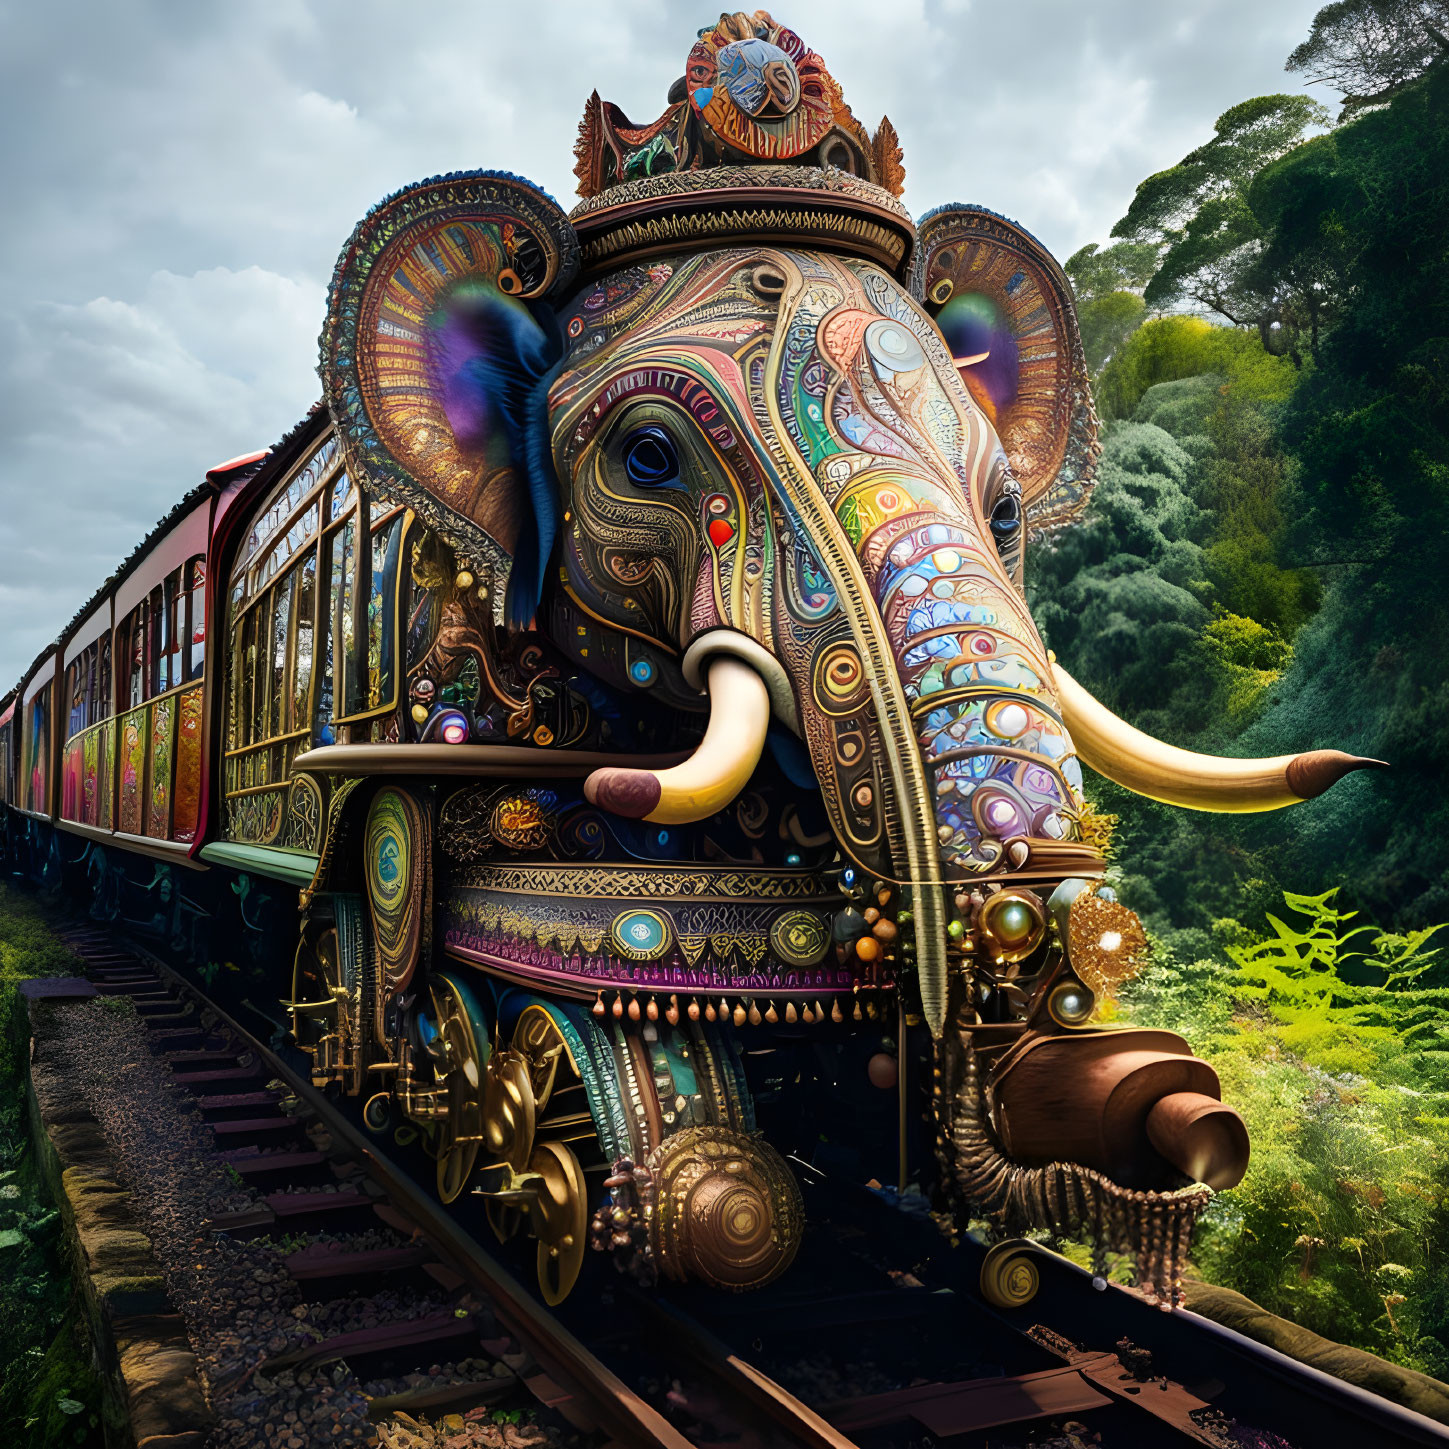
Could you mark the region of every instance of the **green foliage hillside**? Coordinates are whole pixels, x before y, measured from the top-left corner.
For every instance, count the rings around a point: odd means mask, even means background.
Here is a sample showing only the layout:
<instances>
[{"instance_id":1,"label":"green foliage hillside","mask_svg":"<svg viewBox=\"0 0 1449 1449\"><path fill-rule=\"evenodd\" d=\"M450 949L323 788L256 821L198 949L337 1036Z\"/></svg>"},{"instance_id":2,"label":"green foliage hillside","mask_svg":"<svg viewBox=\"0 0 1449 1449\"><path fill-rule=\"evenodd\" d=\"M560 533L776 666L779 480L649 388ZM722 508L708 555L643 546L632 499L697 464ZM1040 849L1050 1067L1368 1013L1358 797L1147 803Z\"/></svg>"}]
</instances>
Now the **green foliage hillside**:
<instances>
[{"instance_id":1,"label":"green foliage hillside","mask_svg":"<svg viewBox=\"0 0 1449 1449\"><path fill-rule=\"evenodd\" d=\"M1157 805L1088 775L1094 804L1117 818L1113 874L1158 941L1154 967L1123 996L1127 1018L1180 1031L1219 1069L1225 1096L1243 1110L1255 1145L1248 1178L1216 1201L1195 1243L1196 1270L1321 1333L1444 1378L1449 1365L1449 971L1433 934L1449 913L1449 53L1408 29L1370 56L1348 44L1360 0L1321 11L1312 44L1359 76L1340 125L1311 137L1323 115L1281 96L1233 108L1204 147L1141 186L1109 249L1085 248L1066 264L1080 299L1105 429L1098 487L1081 526L1035 545L1028 590L1048 643L1088 689L1147 732L1205 753L1268 756L1331 747L1386 760L1391 769L1353 774L1319 800L1262 816L1197 814Z\"/></svg>"},{"instance_id":2,"label":"green foliage hillside","mask_svg":"<svg viewBox=\"0 0 1449 1449\"><path fill-rule=\"evenodd\" d=\"M1182 314L1148 319L1122 340L1097 377L1097 397L1107 423L1099 486L1082 527L1037 546L1028 587L1048 641L1086 686L1139 726L1183 746L1215 753L1269 755L1333 747L1388 760L1392 770L1354 775L1320 800L1262 817L1182 816L1102 786L1103 806L1122 817L1121 858L1141 873L1149 922L1160 932L1205 931L1214 918L1267 905L1275 883L1340 885L1385 924L1410 928L1449 918L1449 685L1446 681L1449 544L1449 66L1437 65L1390 102L1268 161L1238 189L1259 209L1256 265L1316 279L1322 298L1317 336L1293 320L1266 331Z\"/></svg>"}]
</instances>

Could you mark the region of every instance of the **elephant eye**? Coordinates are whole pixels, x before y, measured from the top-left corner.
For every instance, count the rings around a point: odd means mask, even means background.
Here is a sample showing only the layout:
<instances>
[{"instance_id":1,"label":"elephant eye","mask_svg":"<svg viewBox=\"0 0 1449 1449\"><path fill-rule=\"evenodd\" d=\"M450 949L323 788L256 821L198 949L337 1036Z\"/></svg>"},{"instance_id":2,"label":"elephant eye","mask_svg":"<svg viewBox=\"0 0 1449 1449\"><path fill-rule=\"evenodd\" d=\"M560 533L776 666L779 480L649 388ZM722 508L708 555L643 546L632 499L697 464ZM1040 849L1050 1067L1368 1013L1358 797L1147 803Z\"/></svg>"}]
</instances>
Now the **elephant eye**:
<instances>
[{"instance_id":1,"label":"elephant eye","mask_svg":"<svg viewBox=\"0 0 1449 1449\"><path fill-rule=\"evenodd\" d=\"M627 437L624 444L624 466L630 481L641 487L683 489L678 477L679 469L678 456L673 440L660 427L648 426L636 430Z\"/></svg>"},{"instance_id":2,"label":"elephant eye","mask_svg":"<svg viewBox=\"0 0 1449 1449\"><path fill-rule=\"evenodd\" d=\"M998 550L1012 545L1021 530L1021 513L1019 497L1014 493L1006 493L1001 496L992 509L989 524L993 538Z\"/></svg>"}]
</instances>

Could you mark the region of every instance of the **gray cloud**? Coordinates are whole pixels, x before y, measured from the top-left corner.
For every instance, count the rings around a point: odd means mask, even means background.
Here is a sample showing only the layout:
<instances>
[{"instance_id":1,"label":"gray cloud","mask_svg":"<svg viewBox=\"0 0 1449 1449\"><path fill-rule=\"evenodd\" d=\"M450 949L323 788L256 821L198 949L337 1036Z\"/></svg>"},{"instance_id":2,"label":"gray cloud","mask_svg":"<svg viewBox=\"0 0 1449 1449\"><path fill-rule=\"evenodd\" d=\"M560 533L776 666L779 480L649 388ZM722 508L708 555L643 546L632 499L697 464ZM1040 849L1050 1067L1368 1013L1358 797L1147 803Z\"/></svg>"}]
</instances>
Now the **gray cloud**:
<instances>
[{"instance_id":1,"label":"gray cloud","mask_svg":"<svg viewBox=\"0 0 1449 1449\"><path fill-rule=\"evenodd\" d=\"M415 7L382 0L236 0L228 5L171 0L31 6L0 0L0 174L8 200L0 316L0 692L175 500L217 461L275 441L316 399L315 342L333 261L355 223L382 195L432 173L478 167L515 170L568 202L573 190L571 149L583 100L594 87L642 121L658 114L697 29L719 10L650 0L558 0L522 7L456 0ZM1297 87L1281 63L1305 34L1320 0L1101 0L1089 6L1062 0L895 0L781 0L774 12L825 56L857 115L870 126L888 112L905 146L908 204L916 214L949 200L978 202L1020 220L1062 257L1086 241L1103 241L1140 181L1204 139L1219 112L1247 96Z\"/></svg>"}]
</instances>

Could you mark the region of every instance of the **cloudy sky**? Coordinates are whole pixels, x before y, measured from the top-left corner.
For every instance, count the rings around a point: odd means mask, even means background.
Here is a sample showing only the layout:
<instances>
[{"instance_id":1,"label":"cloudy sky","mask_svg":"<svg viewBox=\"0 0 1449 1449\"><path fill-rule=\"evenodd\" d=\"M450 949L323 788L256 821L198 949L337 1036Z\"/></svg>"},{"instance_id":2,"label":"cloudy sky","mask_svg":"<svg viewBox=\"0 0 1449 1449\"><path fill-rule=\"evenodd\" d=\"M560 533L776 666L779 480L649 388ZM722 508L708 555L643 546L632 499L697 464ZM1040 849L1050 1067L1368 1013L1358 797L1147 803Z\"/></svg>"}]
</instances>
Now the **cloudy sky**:
<instances>
[{"instance_id":1,"label":"cloudy sky","mask_svg":"<svg viewBox=\"0 0 1449 1449\"><path fill-rule=\"evenodd\" d=\"M547 0L504 6L489 0L92 0L0 1L0 174L8 201L0 249L0 574L0 694L132 546L211 465L275 441L317 397L316 342L333 261L356 221L382 196L416 179L451 169L510 169L569 201L573 187L571 150L583 101L594 86L639 121L658 115L697 30L719 9L661 0ZM1063 258L1086 241L1104 241L1140 182L1209 136L1214 118L1241 98L1300 86L1281 69L1322 0L780 0L774 13L823 55L866 125L889 113L905 147L908 205L916 215L949 200L979 203L1020 220Z\"/></svg>"}]
</instances>

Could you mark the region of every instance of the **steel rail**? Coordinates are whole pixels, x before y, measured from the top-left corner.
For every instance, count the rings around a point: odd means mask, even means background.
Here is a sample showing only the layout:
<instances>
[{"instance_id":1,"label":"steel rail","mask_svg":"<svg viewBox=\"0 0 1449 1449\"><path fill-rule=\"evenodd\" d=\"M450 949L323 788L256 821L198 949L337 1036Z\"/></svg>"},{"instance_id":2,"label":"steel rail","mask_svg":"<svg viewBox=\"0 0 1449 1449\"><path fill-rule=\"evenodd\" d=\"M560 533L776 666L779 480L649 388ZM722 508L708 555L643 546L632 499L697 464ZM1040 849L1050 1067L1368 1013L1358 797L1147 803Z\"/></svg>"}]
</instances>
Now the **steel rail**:
<instances>
[{"instance_id":1,"label":"steel rail","mask_svg":"<svg viewBox=\"0 0 1449 1449\"><path fill-rule=\"evenodd\" d=\"M1040 1272L1040 1286L1032 1300L1015 1309L996 1309L977 1301L978 1312L999 1328L1042 1344L1042 1326L1076 1345L1115 1344L1123 1338L1149 1345L1156 1364L1150 1379L1173 1385L1172 1374L1192 1382L1214 1374L1232 1385L1238 1413L1255 1412L1254 1403L1281 1406L1286 1392L1299 1398L1299 1411L1274 1413L1277 1424L1290 1421L1302 1431L1304 1415L1344 1438L1303 1440L1306 1445L1349 1443L1379 1446L1449 1446L1449 1427L1402 1404L1330 1374L1186 1308L1166 1313L1132 1290L1110 1282L1098 1291L1091 1273L1043 1245L1032 1245L1032 1257ZM949 1252L934 1225L915 1223L862 1186L824 1179L800 1159L790 1159L808 1190L829 1190L833 1211L858 1225L880 1226L888 1221L907 1248L931 1260L931 1278L965 1296L974 1296L986 1247L968 1236ZM1151 1411L1142 1394L1131 1394L1122 1400Z\"/></svg>"},{"instance_id":2,"label":"steel rail","mask_svg":"<svg viewBox=\"0 0 1449 1449\"><path fill-rule=\"evenodd\" d=\"M368 1172L410 1216L446 1263L491 1303L499 1319L556 1382L586 1403L601 1427L624 1445L655 1446L659 1449L697 1449L696 1445L613 1373L587 1346L535 1301L509 1272L486 1254L401 1171L386 1159L322 1094L227 1011L132 937L123 937L126 944L181 995L194 1001L202 1011L211 1012L313 1111L344 1150L364 1163Z\"/></svg>"},{"instance_id":3,"label":"steel rail","mask_svg":"<svg viewBox=\"0 0 1449 1449\"><path fill-rule=\"evenodd\" d=\"M953 1253L941 1238L858 1186L823 1179L808 1165L795 1160L807 1190L831 1192L836 1214L859 1225L887 1225L935 1264L937 1280L958 1291L963 1304L1000 1328L1049 1349L1122 1406L1132 1405L1155 1416L1165 1439L1218 1443L1186 1418L1192 1403L1208 1407L1171 1378L1153 1371L1154 1396L1141 1395L1110 1351L1075 1347L1138 1332L1167 1363L1203 1353L1242 1372L1249 1402L1291 1392L1347 1430L1374 1444L1449 1445L1449 1432L1434 1420L1326 1373L1188 1310L1164 1315L1116 1284L1098 1293L1083 1270L1046 1248L1036 1249L1045 1292L1020 1311L998 1311L976 1301L974 1286L984 1249L968 1239ZM553 1381L580 1401L595 1422L621 1445L697 1449L697 1445L621 1379L400 1168L390 1161L342 1111L200 986L130 935L112 935L174 990L212 1016L296 1095L325 1126L343 1155L355 1158L418 1226L439 1257L491 1303L499 1319ZM633 1309L634 1327L670 1358L686 1361L710 1380L732 1411L744 1409L775 1445L783 1440L806 1449L855 1449L856 1441L737 1353L712 1330L676 1305L625 1286L621 1296ZM970 1388L970 1384L925 1386L935 1392ZM900 1392L903 1420L909 1417L908 1390ZM1045 1341L1060 1337L1061 1349Z\"/></svg>"}]
</instances>

